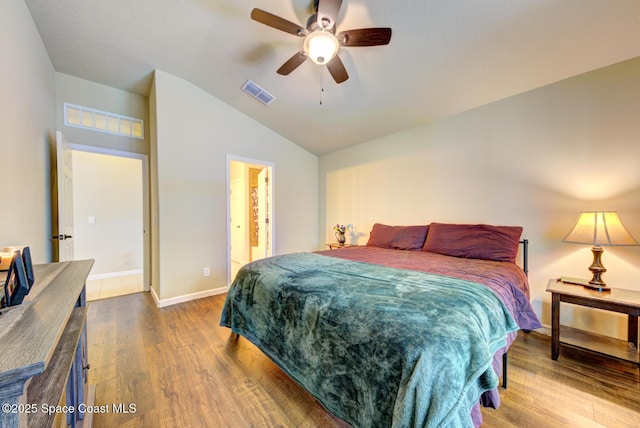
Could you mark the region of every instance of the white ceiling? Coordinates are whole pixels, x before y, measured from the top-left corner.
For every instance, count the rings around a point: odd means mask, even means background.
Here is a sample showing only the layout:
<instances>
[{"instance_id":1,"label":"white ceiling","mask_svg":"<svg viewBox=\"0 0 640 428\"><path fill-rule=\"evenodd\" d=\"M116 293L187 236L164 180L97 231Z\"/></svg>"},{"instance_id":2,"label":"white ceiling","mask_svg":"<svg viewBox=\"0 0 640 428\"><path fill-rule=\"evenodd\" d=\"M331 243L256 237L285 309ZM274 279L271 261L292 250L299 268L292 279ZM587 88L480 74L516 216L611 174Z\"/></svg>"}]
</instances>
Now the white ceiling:
<instances>
[{"instance_id":1,"label":"white ceiling","mask_svg":"<svg viewBox=\"0 0 640 428\"><path fill-rule=\"evenodd\" d=\"M344 0L337 21L337 30L371 27L392 27L391 43L387 46L342 48L339 54L351 78L338 86L325 68L307 61L287 77L276 74L277 68L302 47L302 39L250 20L250 12L255 6L303 26L311 12L312 0L54 0L26 0L56 71L147 96L154 68L159 69L189 81L313 153L320 155L367 141L640 55L640 0ZM266 107L239 89L249 78L278 98Z\"/></svg>"}]
</instances>

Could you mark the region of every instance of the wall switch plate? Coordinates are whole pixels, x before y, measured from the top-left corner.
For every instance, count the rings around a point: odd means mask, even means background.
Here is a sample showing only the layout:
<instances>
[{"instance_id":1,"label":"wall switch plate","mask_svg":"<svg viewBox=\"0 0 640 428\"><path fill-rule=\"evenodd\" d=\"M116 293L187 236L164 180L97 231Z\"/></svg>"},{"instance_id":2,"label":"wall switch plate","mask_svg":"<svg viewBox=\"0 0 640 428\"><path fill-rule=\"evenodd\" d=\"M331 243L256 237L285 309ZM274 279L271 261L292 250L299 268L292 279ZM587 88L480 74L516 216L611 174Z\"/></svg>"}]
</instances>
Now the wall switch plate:
<instances>
[{"instance_id":1,"label":"wall switch plate","mask_svg":"<svg viewBox=\"0 0 640 428\"><path fill-rule=\"evenodd\" d=\"M207 277L210 276L210 268L208 267L204 267L203 270L203 276Z\"/></svg>"},{"instance_id":2,"label":"wall switch plate","mask_svg":"<svg viewBox=\"0 0 640 428\"><path fill-rule=\"evenodd\" d=\"M89 216L88 219L88 224L95 224L96 222L96 217L94 216Z\"/></svg>"}]
</instances>

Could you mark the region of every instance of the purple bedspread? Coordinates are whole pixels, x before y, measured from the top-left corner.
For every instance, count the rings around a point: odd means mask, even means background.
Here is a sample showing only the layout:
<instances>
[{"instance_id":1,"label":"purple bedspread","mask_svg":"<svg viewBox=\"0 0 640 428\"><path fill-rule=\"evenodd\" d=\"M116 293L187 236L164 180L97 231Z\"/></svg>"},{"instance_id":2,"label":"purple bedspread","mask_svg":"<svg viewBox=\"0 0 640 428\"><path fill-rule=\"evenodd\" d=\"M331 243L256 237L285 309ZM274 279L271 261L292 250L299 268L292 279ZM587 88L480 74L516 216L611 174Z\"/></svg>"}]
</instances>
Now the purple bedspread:
<instances>
[{"instance_id":1,"label":"purple bedspread","mask_svg":"<svg viewBox=\"0 0 640 428\"><path fill-rule=\"evenodd\" d=\"M542 327L529 302L530 295L527 278L523 270L513 263L454 257L420 251L408 251L362 246L356 246L317 252L322 255L382 265L396 268L420 271L458 278L482 284L488 287L499 296L513 316L521 330L530 330ZM507 346L496 353L493 359L493 368L497 375L502 374L502 356L517 337L517 331L509 335L507 339ZM495 389L485 393L481 399L482 406L497 408L500 402L499 392ZM472 411L472 417L475 425L480 426L482 417L478 403Z\"/></svg>"}]
</instances>

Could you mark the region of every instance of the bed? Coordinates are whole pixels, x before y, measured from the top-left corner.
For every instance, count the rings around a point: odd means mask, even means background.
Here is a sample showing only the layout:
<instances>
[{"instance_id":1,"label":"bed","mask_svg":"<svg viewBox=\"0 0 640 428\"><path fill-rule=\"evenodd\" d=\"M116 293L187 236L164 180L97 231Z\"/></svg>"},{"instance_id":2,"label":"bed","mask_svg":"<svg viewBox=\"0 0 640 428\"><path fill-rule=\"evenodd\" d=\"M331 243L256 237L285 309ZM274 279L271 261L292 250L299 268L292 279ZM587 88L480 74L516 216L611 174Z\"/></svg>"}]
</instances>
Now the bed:
<instances>
[{"instance_id":1,"label":"bed","mask_svg":"<svg viewBox=\"0 0 640 428\"><path fill-rule=\"evenodd\" d=\"M530 305L526 274L516 263L522 228L509 226L467 225L432 223L424 226L393 226L374 224L367 245L309 253L288 254L252 262L240 270L228 292L220 324L251 341L332 413L355 427L479 426L482 420L480 405L497 408L499 404L498 384L504 355L520 330L530 330L541 326Z\"/></svg>"}]
</instances>

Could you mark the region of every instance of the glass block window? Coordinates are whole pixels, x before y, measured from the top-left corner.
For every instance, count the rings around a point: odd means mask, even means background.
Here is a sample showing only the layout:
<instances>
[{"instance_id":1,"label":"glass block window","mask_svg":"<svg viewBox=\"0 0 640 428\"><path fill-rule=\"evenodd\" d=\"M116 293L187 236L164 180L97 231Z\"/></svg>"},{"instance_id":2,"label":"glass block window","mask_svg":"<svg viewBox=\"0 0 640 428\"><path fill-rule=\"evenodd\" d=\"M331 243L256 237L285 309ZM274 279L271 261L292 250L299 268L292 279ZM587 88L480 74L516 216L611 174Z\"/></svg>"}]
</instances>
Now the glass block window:
<instances>
[{"instance_id":1,"label":"glass block window","mask_svg":"<svg viewBox=\"0 0 640 428\"><path fill-rule=\"evenodd\" d=\"M144 139L144 124L142 120L117 114L102 111L72 104L64 103L64 123L68 126L77 127L102 132L130 137L138 139Z\"/></svg>"}]
</instances>

